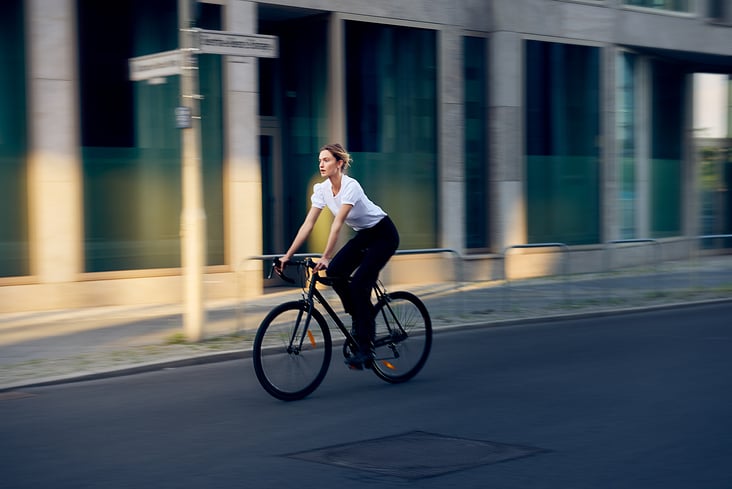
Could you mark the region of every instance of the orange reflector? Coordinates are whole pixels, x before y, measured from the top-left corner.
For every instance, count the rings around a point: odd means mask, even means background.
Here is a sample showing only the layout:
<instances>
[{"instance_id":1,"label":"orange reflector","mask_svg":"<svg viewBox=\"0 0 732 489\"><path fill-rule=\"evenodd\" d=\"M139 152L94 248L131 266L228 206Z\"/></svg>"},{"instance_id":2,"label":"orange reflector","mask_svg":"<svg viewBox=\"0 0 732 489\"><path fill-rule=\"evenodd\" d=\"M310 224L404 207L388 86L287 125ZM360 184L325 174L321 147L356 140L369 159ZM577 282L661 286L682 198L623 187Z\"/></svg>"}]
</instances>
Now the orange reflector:
<instances>
[{"instance_id":1,"label":"orange reflector","mask_svg":"<svg viewBox=\"0 0 732 489\"><path fill-rule=\"evenodd\" d=\"M314 336L310 330L308 330L307 334L311 344L314 347L316 347L316 342Z\"/></svg>"},{"instance_id":2,"label":"orange reflector","mask_svg":"<svg viewBox=\"0 0 732 489\"><path fill-rule=\"evenodd\" d=\"M382 361L382 362L388 369L392 370L396 370L396 368L393 364L388 361Z\"/></svg>"}]
</instances>

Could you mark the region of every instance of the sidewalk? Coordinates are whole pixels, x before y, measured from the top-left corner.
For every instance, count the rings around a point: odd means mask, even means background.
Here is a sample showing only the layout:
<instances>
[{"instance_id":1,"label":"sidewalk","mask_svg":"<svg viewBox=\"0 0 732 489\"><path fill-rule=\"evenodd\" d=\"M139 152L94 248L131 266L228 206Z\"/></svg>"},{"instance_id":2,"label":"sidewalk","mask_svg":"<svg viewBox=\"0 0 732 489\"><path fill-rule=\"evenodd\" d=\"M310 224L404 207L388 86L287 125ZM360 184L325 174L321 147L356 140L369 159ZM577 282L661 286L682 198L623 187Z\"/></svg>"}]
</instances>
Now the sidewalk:
<instances>
[{"instance_id":1,"label":"sidewalk","mask_svg":"<svg viewBox=\"0 0 732 489\"><path fill-rule=\"evenodd\" d=\"M184 342L182 324L182 309L180 305L95 308L27 313L0 314L0 392L25 387L128 374L136 372L244 357L249 354L255 331L262 318L274 305L300 297L300 289L288 289L245 302L227 301L207 304L207 319L204 342L192 344ZM641 308L670 307L685 304L732 299L732 256L715 256L692 261L681 261L606 273L514 281L507 284L494 282L425 284L390 288L410 290L420 296L429 309L435 330L465 327L496 326L550 318L614 313ZM328 300L338 303L334 295L327 295Z\"/></svg>"}]
</instances>

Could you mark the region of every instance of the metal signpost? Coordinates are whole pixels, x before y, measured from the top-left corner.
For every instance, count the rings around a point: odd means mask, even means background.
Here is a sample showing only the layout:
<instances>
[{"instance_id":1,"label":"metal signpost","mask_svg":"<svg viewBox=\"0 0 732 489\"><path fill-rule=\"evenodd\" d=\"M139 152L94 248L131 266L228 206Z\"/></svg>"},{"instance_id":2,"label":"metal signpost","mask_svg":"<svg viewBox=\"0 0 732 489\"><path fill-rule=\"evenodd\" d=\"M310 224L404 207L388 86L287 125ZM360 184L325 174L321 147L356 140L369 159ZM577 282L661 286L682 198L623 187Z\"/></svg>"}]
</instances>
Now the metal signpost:
<instances>
[{"instance_id":1,"label":"metal signpost","mask_svg":"<svg viewBox=\"0 0 732 489\"><path fill-rule=\"evenodd\" d=\"M206 218L203 203L203 192L201 162L201 120L199 104L201 96L198 92L198 54L212 54L249 57L278 57L277 37L198 29L193 27L191 18L192 0L178 0L179 22L179 50L168 51L129 59L130 80L137 81L147 80L152 81L166 76L181 75L181 105L175 110L175 124L181 131L182 157L182 185L183 203L181 217L181 244L184 281L183 299L184 303L184 331L187 341L198 341L202 339L205 314L203 282L206 254Z\"/></svg>"},{"instance_id":2,"label":"metal signpost","mask_svg":"<svg viewBox=\"0 0 732 489\"><path fill-rule=\"evenodd\" d=\"M203 192L201 162L200 119L197 58L192 40L191 0L179 0L179 44L184 56L181 77L181 105L175 116L188 115L184 124L177 124L181 129L182 159L182 197L183 201L181 219L181 253L184 281L183 291L184 311L184 333L188 341L198 341L202 338L205 321L204 290L203 280L206 252L206 241L205 237L206 217L203 202Z\"/></svg>"}]
</instances>

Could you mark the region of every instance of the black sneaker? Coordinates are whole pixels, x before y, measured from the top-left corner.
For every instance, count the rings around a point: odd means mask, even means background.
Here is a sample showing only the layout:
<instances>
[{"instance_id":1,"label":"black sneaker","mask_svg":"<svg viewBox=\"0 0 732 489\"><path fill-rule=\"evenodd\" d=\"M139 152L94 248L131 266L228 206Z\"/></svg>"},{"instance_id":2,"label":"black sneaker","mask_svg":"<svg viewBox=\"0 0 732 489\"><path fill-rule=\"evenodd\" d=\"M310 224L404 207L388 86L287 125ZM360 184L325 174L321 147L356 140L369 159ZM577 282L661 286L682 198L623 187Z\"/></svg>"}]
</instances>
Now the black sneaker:
<instances>
[{"instance_id":1,"label":"black sneaker","mask_svg":"<svg viewBox=\"0 0 732 489\"><path fill-rule=\"evenodd\" d=\"M365 368L371 368L371 364L374 358L374 352L372 349L364 350L360 351L346 359L345 362L348 367L353 370L362 370Z\"/></svg>"}]
</instances>

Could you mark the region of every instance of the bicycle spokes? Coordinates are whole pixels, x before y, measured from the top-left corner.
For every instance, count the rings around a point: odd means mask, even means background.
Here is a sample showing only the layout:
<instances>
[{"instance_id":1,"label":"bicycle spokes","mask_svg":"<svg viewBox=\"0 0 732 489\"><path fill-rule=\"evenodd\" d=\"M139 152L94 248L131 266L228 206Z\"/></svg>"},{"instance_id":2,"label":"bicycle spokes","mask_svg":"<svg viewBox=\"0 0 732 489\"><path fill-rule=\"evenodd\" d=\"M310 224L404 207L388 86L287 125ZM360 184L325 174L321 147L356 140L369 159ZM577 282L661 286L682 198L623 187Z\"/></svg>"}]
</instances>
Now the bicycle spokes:
<instances>
[{"instance_id":1,"label":"bicycle spokes","mask_svg":"<svg viewBox=\"0 0 732 489\"><path fill-rule=\"evenodd\" d=\"M274 308L263 321L256 335L253 347L254 368L258 379L265 390L278 399L287 400L301 399L313 391L322 381L327 371L331 356L331 338L324 318L316 311L308 311L302 302L290 302ZM304 324L303 318L306 314L313 319L309 324Z\"/></svg>"},{"instance_id":2,"label":"bicycle spokes","mask_svg":"<svg viewBox=\"0 0 732 489\"><path fill-rule=\"evenodd\" d=\"M389 295L387 299L379 301L376 306L376 335L374 343L376 354L376 360L373 365L376 375L389 382L403 382L411 378L422 368L430 351L432 336L431 321L424 305L416 296L407 292L394 292Z\"/></svg>"}]
</instances>

